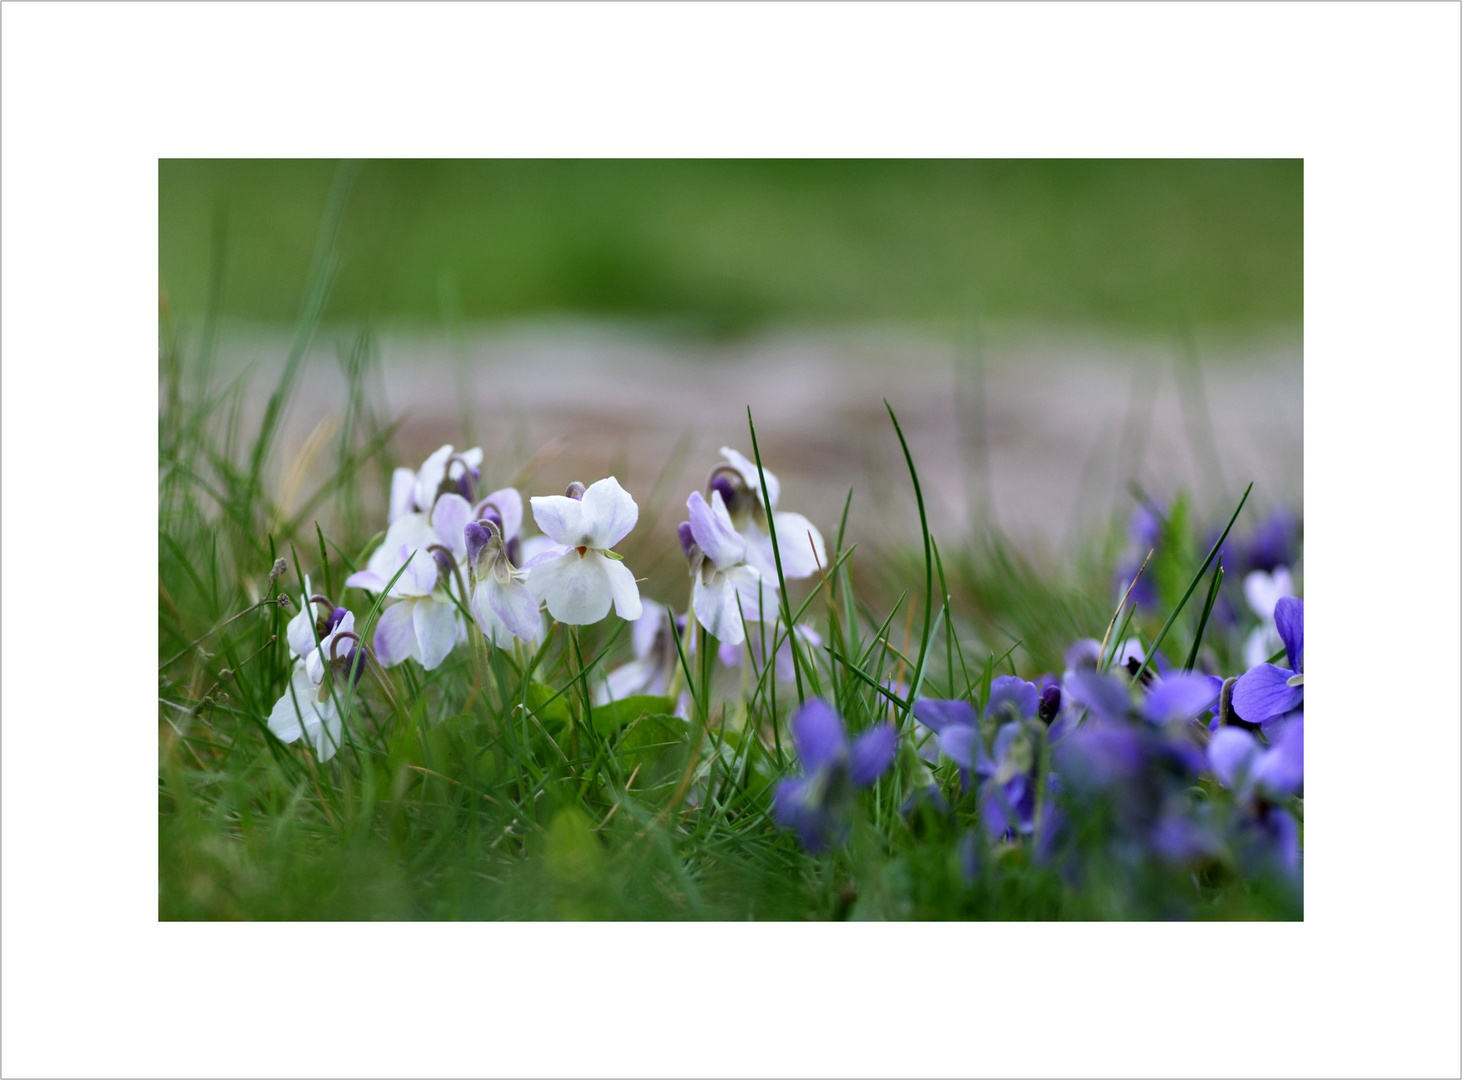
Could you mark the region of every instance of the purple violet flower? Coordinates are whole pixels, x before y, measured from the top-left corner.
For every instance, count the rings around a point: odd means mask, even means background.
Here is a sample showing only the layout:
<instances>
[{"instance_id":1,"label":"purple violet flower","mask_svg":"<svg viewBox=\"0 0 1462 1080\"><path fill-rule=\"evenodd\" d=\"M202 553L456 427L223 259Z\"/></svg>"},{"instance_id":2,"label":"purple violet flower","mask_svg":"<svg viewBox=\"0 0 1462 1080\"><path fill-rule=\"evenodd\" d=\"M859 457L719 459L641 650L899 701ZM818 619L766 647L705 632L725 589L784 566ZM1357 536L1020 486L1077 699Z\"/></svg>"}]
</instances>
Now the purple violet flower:
<instances>
[{"instance_id":1,"label":"purple violet flower","mask_svg":"<svg viewBox=\"0 0 1462 1080\"><path fill-rule=\"evenodd\" d=\"M844 839L856 789L872 785L894 762L898 734L892 724L881 723L863 732L849 744L841 718L829 704L815 699L807 701L791 718L790 727L804 775L782 779L774 793L772 811L778 824L796 831L804 847L811 853L821 853Z\"/></svg>"},{"instance_id":2,"label":"purple violet flower","mask_svg":"<svg viewBox=\"0 0 1462 1080\"><path fill-rule=\"evenodd\" d=\"M1275 606L1275 623L1287 654L1288 668L1266 663L1251 668L1233 687L1232 706L1241 718L1251 724L1267 725L1303 706L1304 660L1303 601L1293 597L1283 597Z\"/></svg>"}]
</instances>

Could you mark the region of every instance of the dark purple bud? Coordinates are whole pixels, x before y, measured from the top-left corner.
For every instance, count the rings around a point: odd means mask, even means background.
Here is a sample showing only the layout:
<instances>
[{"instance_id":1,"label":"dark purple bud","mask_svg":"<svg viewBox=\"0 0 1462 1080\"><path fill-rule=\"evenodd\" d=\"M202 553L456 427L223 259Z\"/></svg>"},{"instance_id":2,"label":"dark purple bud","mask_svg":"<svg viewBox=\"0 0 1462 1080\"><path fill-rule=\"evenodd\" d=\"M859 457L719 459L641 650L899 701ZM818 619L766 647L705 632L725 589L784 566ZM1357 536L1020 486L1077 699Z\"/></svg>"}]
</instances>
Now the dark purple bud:
<instances>
[{"instance_id":1,"label":"dark purple bud","mask_svg":"<svg viewBox=\"0 0 1462 1080\"><path fill-rule=\"evenodd\" d=\"M469 564L475 566L479 554L484 546L488 543L491 533L479 522L468 522L464 529L464 534Z\"/></svg>"},{"instance_id":2,"label":"dark purple bud","mask_svg":"<svg viewBox=\"0 0 1462 1080\"><path fill-rule=\"evenodd\" d=\"M736 491L729 479L723 475L717 475L712 480L710 486L713 491L719 491L728 512L733 512L736 499Z\"/></svg>"},{"instance_id":3,"label":"dark purple bud","mask_svg":"<svg viewBox=\"0 0 1462 1080\"><path fill-rule=\"evenodd\" d=\"M363 650L354 648L345 657L346 668L354 683L358 684L365 670L365 655Z\"/></svg>"},{"instance_id":4,"label":"dark purple bud","mask_svg":"<svg viewBox=\"0 0 1462 1080\"><path fill-rule=\"evenodd\" d=\"M1038 711L1038 716L1041 721L1048 725L1052 723L1060 710L1061 702L1061 690L1059 684L1053 683L1045 687L1041 695Z\"/></svg>"},{"instance_id":5,"label":"dark purple bud","mask_svg":"<svg viewBox=\"0 0 1462 1080\"><path fill-rule=\"evenodd\" d=\"M569 484L565 491L566 497L577 500L582 499L585 491L585 486L581 483L576 481Z\"/></svg>"},{"instance_id":6,"label":"dark purple bud","mask_svg":"<svg viewBox=\"0 0 1462 1080\"><path fill-rule=\"evenodd\" d=\"M684 554L689 558L695 546L695 540L691 525L688 521L679 524L678 529L678 535Z\"/></svg>"},{"instance_id":7,"label":"dark purple bud","mask_svg":"<svg viewBox=\"0 0 1462 1080\"><path fill-rule=\"evenodd\" d=\"M476 470L465 470L457 479L457 492L470 503L475 499L475 488Z\"/></svg>"},{"instance_id":8,"label":"dark purple bud","mask_svg":"<svg viewBox=\"0 0 1462 1080\"><path fill-rule=\"evenodd\" d=\"M438 567L439 572L439 576L448 576L452 573L453 567L452 559L446 551L438 547L432 550L432 555Z\"/></svg>"},{"instance_id":9,"label":"dark purple bud","mask_svg":"<svg viewBox=\"0 0 1462 1080\"><path fill-rule=\"evenodd\" d=\"M339 624L347 613L347 609L342 606L336 606L327 616L323 628L322 637L333 631Z\"/></svg>"},{"instance_id":10,"label":"dark purple bud","mask_svg":"<svg viewBox=\"0 0 1462 1080\"><path fill-rule=\"evenodd\" d=\"M506 551L509 562L514 567L519 567L521 564L519 538L515 536L506 544Z\"/></svg>"}]
</instances>

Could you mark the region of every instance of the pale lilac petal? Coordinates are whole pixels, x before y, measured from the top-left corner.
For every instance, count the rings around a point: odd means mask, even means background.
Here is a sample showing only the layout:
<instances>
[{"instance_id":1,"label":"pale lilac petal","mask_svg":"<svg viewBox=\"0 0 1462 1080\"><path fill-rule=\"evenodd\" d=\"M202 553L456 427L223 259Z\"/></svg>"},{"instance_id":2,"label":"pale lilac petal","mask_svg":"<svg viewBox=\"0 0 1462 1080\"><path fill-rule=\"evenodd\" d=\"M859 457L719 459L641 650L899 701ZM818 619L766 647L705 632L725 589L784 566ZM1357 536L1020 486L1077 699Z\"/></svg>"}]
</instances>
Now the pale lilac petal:
<instances>
[{"instance_id":1,"label":"pale lilac petal","mask_svg":"<svg viewBox=\"0 0 1462 1080\"><path fill-rule=\"evenodd\" d=\"M615 610L620 618L631 620L637 619L642 615L643 607L636 581L633 574L622 562L594 553L603 563L603 569L613 601Z\"/></svg>"},{"instance_id":2,"label":"pale lilac petal","mask_svg":"<svg viewBox=\"0 0 1462 1080\"><path fill-rule=\"evenodd\" d=\"M1014 709L1015 715L1022 719L1035 716L1040 704L1040 695L1035 686L1029 682L1014 676L998 676L991 680L989 697L982 715L989 716L995 715L1007 704Z\"/></svg>"},{"instance_id":3,"label":"pale lilac petal","mask_svg":"<svg viewBox=\"0 0 1462 1080\"><path fill-rule=\"evenodd\" d=\"M687 503L692 534L696 543L720 571L743 562L746 552L746 541L733 527L720 492L713 491L711 504L707 503L698 490L689 495Z\"/></svg>"},{"instance_id":4,"label":"pale lilac petal","mask_svg":"<svg viewBox=\"0 0 1462 1080\"><path fill-rule=\"evenodd\" d=\"M586 520L580 501L564 496L533 496L530 501L534 519L541 531L556 543L572 548L591 545L590 527Z\"/></svg>"},{"instance_id":5,"label":"pale lilac petal","mask_svg":"<svg viewBox=\"0 0 1462 1080\"><path fill-rule=\"evenodd\" d=\"M819 530L803 515L789 512L779 512L774 515L773 523L776 531L778 549L781 553L783 574L787 579L799 579L811 576L827 568L827 558L823 538Z\"/></svg>"},{"instance_id":6,"label":"pale lilac petal","mask_svg":"<svg viewBox=\"0 0 1462 1080\"><path fill-rule=\"evenodd\" d=\"M1130 708L1130 697L1127 684L1120 678L1088 668L1082 668L1069 672L1063 683L1063 691L1080 704L1086 706L1103 719L1114 720L1125 717Z\"/></svg>"},{"instance_id":7,"label":"pale lilac petal","mask_svg":"<svg viewBox=\"0 0 1462 1080\"><path fill-rule=\"evenodd\" d=\"M405 600L384 609L377 622L373 639L373 646L378 660L386 668L417 655L417 638L414 625L413 610L419 601Z\"/></svg>"},{"instance_id":8,"label":"pale lilac petal","mask_svg":"<svg viewBox=\"0 0 1462 1080\"><path fill-rule=\"evenodd\" d=\"M1278 632L1285 645L1291 672L1303 671L1304 636L1303 621L1303 601L1293 597L1285 597L1277 603L1275 611L1275 621Z\"/></svg>"},{"instance_id":9,"label":"pale lilac petal","mask_svg":"<svg viewBox=\"0 0 1462 1080\"><path fill-rule=\"evenodd\" d=\"M496 511L501 520L501 529L505 543L518 535L522 527L523 507L521 494L514 488L508 487L492 492L478 504L480 508L490 508Z\"/></svg>"},{"instance_id":10,"label":"pale lilac petal","mask_svg":"<svg viewBox=\"0 0 1462 1080\"><path fill-rule=\"evenodd\" d=\"M1258 724L1288 712L1299 706L1303 699L1303 686L1289 687L1288 682L1293 673L1272 664L1265 664L1252 669L1237 680L1232 693L1232 705L1240 718L1250 723Z\"/></svg>"},{"instance_id":11,"label":"pale lilac petal","mask_svg":"<svg viewBox=\"0 0 1462 1080\"><path fill-rule=\"evenodd\" d=\"M915 702L913 711L916 718L936 733L941 733L951 725L961 725L973 728L978 717L973 706L970 702L962 700L948 700L921 698Z\"/></svg>"},{"instance_id":12,"label":"pale lilac petal","mask_svg":"<svg viewBox=\"0 0 1462 1080\"><path fill-rule=\"evenodd\" d=\"M1222 726L1212 734L1206 749L1209 764L1215 776L1225 788L1233 789L1247 778L1261 752L1261 747L1252 734L1245 730L1231 726Z\"/></svg>"},{"instance_id":13,"label":"pale lilac petal","mask_svg":"<svg viewBox=\"0 0 1462 1080\"><path fill-rule=\"evenodd\" d=\"M405 568L391 590L391 594L398 597L427 597L438 586L439 568L431 554L423 548L412 550L403 545L398 551L396 569L404 563ZM391 572L394 577L395 571L394 567Z\"/></svg>"},{"instance_id":14,"label":"pale lilac petal","mask_svg":"<svg viewBox=\"0 0 1462 1080\"><path fill-rule=\"evenodd\" d=\"M431 516L433 529L437 540L452 551L458 561L466 556L465 527L470 519L471 507L460 494L449 493L438 497Z\"/></svg>"},{"instance_id":15,"label":"pale lilac petal","mask_svg":"<svg viewBox=\"0 0 1462 1080\"><path fill-rule=\"evenodd\" d=\"M743 650L740 643L734 643L726 641L722 641L718 644L717 653L718 660L723 667L730 668L740 665L743 655Z\"/></svg>"},{"instance_id":16,"label":"pale lilac petal","mask_svg":"<svg viewBox=\"0 0 1462 1080\"><path fill-rule=\"evenodd\" d=\"M518 569L530 570L540 565L563 557L577 550L569 546L553 543L547 536L535 536L522 541L522 554L524 561Z\"/></svg>"},{"instance_id":17,"label":"pale lilac petal","mask_svg":"<svg viewBox=\"0 0 1462 1080\"><path fill-rule=\"evenodd\" d=\"M866 786L872 784L892 765L897 747L897 731L891 723L883 722L865 731L854 739L850 748L849 775L855 786Z\"/></svg>"},{"instance_id":18,"label":"pale lilac petal","mask_svg":"<svg viewBox=\"0 0 1462 1080\"><path fill-rule=\"evenodd\" d=\"M491 644L496 647L504 647L510 645L515 636L488 602L486 583L480 583L469 599L468 608L472 614L474 623Z\"/></svg>"},{"instance_id":19,"label":"pale lilac petal","mask_svg":"<svg viewBox=\"0 0 1462 1080\"><path fill-rule=\"evenodd\" d=\"M1021 723L1014 721L1003 724L997 731L991 750L991 755L994 763L1003 763L1022 728Z\"/></svg>"},{"instance_id":20,"label":"pale lilac petal","mask_svg":"<svg viewBox=\"0 0 1462 1080\"><path fill-rule=\"evenodd\" d=\"M766 498L762 498L761 487L756 463L729 447L723 447L719 449L722 456L741 476L746 485L768 509L775 510L779 498L780 488L779 481L770 470L762 469L766 482Z\"/></svg>"},{"instance_id":21,"label":"pale lilac petal","mask_svg":"<svg viewBox=\"0 0 1462 1080\"><path fill-rule=\"evenodd\" d=\"M1196 673L1177 672L1153 684L1142 706L1143 715L1151 721L1158 723L1177 722L1191 719L1205 712L1214 704L1218 694L1210 677Z\"/></svg>"},{"instance_id":22,"label":"pale lilac petal","mask_svg":"<svg viewBox=\"0 0 1462 1080\"><path fill-rule=\"evenodd\" d=\"M562 556L537 564L529 575L528 584L536 596L547 603L549 614L560 622L571 625L585 625L597 622L607 616L614 598L609 576L603 567L612 561L592 550L581 557L575 549Z\"/></svg>"},{"instance_id":23,"label":"pale lilac petal","mask_svg":"<svg viewBox=\"0 0 1462 1080\"><path fill-rule=\"evenodd\" d=\"M643 659L649 656L664 625L667 613L667 607L652 600L642 600L643 611L639 619L633 621L631 628L631 636L633 652L637 659Z\"/></svg>"},{"instance_id":24,"label":"pale lilac petal","mask_svg":"<svg viewBox=\"0 0 1462 1080\"><path fill-rule=\"evenodd\" d=\"M402 516L414 510L414 497L415 475L410 469L398 468L393 471L389 500L388 523L393 523Z\"/></svg>"},{"instance_id":25,"label":"pale lilac petal","mask_svg":"<svg viewBox=\"0 0 1462 1080\"><path fill-rule=\"evenodd\" d=\"M983 747L980 743L978 734L973 727L960 724L953 724L943 729L939 736L939 746L941 751L965 770L972 770L983 755Z\"/></svg>"},{"instance_id":26,"label":"pale lilac petal","mask_svg":"<svg viewBox=\"0 0 1462 1080\"><path fill-rule=\"evenodd\" d=\"M414 631L419 644L419 658L423 668L429 671L440 665L455 645L457 637L456 613L452 603L425 598L414 605L413 618Z\"/></svg>"},{"instance_id":27,"label":"pale lilac petal","mask_svg":"<svg viewBox=\"0 0 1462 1080\"><path fill-rule=\"evenodd\" d=\"M539 616L539 602L525 584L514 579L502 584L493 577L478 585L478 592L485 594L488 605L515 636L527 641L533 640L541 624Z\"/></svg>"},{"instance_id":28,"label":"pale lilac petal","mask_svg":"<svg viewBox=\"0 0 1462 1080\"><path fill-rule=\"evenodd\" d=\"M649 688L652 680L657 672L657 666L644 660L636 660L609 671L596 691L594 705L600 705L645 693L664 692Z\"/></svg>"},{"instance_id":29,"label":"pale lilac petal","mask_svg":"<svg viewBox=\"0 0 1462 1080\"><path fill-rule=\"evenodd\" d=\"M1084 667L1095 668L1099 662L1100 658L1101 643L1093 639L1088 638L1079 640L1066 651L1064 659L1067 671L1073 671Z\"/></svg>"},{"instance_id":30,"label":"pale lilac petal","mask_svg":"<svg viewBox=\"0 0 1462 1080\"><path fill-rule=\"evenodd\" d=\"M639 509L632 496L622 488L614 476L591 483L584 493L582 500L584 516L591 530L592 540L587 545L599 549L610 549L620 542L633 528L638 521Z\"/></svg>"},{"instance_id":31,"label":"pale lilac petal","mask_svg":"<svg viewBox=\"0 0 1462 1080\"><path fill-rule=\"evenodd\" d=\"M1118 646L1112 659L1111 670L1127 666L1130 660L1135 660L1141 665L1146 659L1146 654L1139 640L1135 638L1129 638Z\"/></svg>"},{"instance_id":32,"label":"pale lilac petal","mask_svg":"<svg viewBox=\"0 0 1462 1080\"><path fill-rule=\"evenodd\" d=\"M805 772L810 774L832 763L845 752L846 746L843 723L830 704L818 699L810 699L791 717L790 726L797 751Z\"/></svg>"},{"instance_id":33,"label":"pale lilac petal","mask_svg":"<svg viewBox=\"0 0 1462 1080\"><path fill-rule=\"evenodd\" d=\"M357 572L349 576L344 583L346 587L352 587L374 592L381 592L385 590L388 581L374 570L366 569Z\"/></svg>"}]
</instances>

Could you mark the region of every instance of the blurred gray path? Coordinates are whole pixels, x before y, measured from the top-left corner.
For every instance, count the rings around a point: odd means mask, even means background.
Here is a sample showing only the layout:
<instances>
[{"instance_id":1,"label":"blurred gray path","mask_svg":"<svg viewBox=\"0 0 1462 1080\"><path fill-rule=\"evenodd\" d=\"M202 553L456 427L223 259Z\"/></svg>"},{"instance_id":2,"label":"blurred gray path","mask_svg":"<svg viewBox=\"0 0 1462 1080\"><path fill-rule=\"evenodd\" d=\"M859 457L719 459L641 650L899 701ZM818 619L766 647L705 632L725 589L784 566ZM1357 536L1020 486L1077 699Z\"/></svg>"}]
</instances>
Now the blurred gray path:
<instances>
[{"instance_id":1,"label":"blurred gray path","mask_svg":"<svg viewBox=\"0 0 1462 1080\"><path fill-rule=\"evenodd\" d=\"M917 535L917 521L904 461L882 401L887 398L899 415L921 476L932 525L942 536L955 537L968 525L995 524L1017 537L1057 545L1079 523L1131 506L1129 478L1161 499L1185 487L1216 513L1253 479L1259 508L1281 502L1299 508L1302 495L1302 359L1298 339L1201 347L1201 380L1181 380L1171 343L1057 336L1013 330L989 334L978 356L949 342L894 331L775 333L729 344L692 341L606 326L558 324L467 331L454 346L443 333L384 332L378 339L380 380L375 384L387 414L407 414L397 445L411 466L443 442L485 447L490 483L502 483L531 460L530 493L559 493L568 482L614 474L643 503L664 469L674 505L663 516L680 520L685 494L702 484L723 443L751 454L745 409L752 408L765 464L781 477L784 508L802 511L831 533L850 485L855 491L849 527L863 543ZM319 436L343 410L344 379L338 353L354 333L324 331L316 341L288 415L281 446L283 478L313 431ZM249 364L251 396L263 401L288 348L288 334L240 330L224 334L219 357L226 373Z\"/></svg>"}]
</instances>

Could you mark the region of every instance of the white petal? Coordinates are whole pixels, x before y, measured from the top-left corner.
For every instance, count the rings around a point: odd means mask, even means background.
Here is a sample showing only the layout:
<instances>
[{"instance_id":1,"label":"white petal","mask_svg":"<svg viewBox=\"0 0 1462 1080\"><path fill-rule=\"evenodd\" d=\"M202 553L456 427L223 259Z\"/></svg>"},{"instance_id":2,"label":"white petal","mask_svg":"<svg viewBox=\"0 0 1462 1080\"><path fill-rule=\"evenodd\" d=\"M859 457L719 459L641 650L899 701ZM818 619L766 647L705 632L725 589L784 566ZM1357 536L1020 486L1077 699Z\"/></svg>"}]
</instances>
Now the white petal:
<instances>
[{"instance_id":1,"label":"white petal","mask_svg":"<svg viewBox=\"0 0 1462 1080\"><path fill-rule=\"evenodd\" d=\"M1244 593L1250 607L1261 619L1273 620L1275 609L1279 599L1293 595L1291 575L1286 567L1278 567L1272 574L1257 570L1246 575L1243 582Z\"/></svg>"},{"instance_id":2,"label":"white petal","mask_svg":"<svg viewBox=\"0 0 1462 1080\"><path fill-rule=\"evenodd\" d=\"M687 501L690 527L696 543L720 571L745 561L746 541L735 529L726 510L721 492L713 490L709 505L699 491L692 492Z\"/></svg>"},{"instance_id":3,"label":"white petal","mask_svg":"<svg viewBox=\"0 0 1462 1080\"><path fill-rule=\"evenodd\" d=\"M519 534L522 525L523 511L522 497L516 489L508 487L490 493L479 505L486 505L497 511L502 521L502 533L505 543Z\"/></svg>"},{"instance_id":4,"label":"white petal","mask_svg":"<svg viewBox=\"0 0 1462 1080\"><path fill-rule=\"evenodd\" d=\"M632 573L621 561L600 557L604 559L604 567L616 612L622 619L633 620L640 618L643 613L643 606L635 579Z\"/></svg>"},{"instance_id":5,"label":"white petal","mask_svg":"<svg viewBox=\"0 0 1462 1080\"><path fill-rule=\"evenodd\" d=\"M366 568L380 577L383 587L400 565L399 550L403 545L413 550L436 542L436 536L425 513L409 513L397 519L391 523L381 544L372 554Z\"/></svg>"},{"instance_id":6,"label":"white petal","mask_svg":"<svg viewBox=\"0 0 1462 1080\"><path fill-rule=\"evenodd\" d=\"M341 746L343 734L343 721L332 699L318 704L312 723L306 726L318 759L322 762L330 760Z\"/></svg>"},{"instance_id":7,"label":"white petal","mask_svg":"<svg viewBox=\"0 0 1462 1080\"><path fill-rule=\"evenodd\" d=\"M728 447L722 447L719 452L726 460L742 477L748 488L756 493L763 504L774 511L779 498L780 487L779 482L772 472L764 467L761 471L765 476L767 492L767 498L762 498L761 486L756 463Z\"/></svg>"},{"instance_id":8,"label":"white petal","mask_svg":"<svg viewBox=\"0 0 1462 1080\"><path fill-rule=\"evenodd\" d=\"M472 468L480 469L483 459L483 450L479 447L476 447L464 450L458 455L466 465Z\"/></svg>"},{"instance_id":9,"label":"white petal","mask_svg":"<svg viewBox=\"0 0 1462 1080\"><path fill-rule=\"evenodd\" d=\"M433 507L442 481L446 478L447 460L452 455L453 447L448 443L435 451L424 463L416 478L414 493L415 504L424 509Z\"/></svg>"},{"instance_id":10,"label":"white petal","mask_svg":"<svg viewBox=\"0 0 1462 1080\"><path fill-rule=\"evenodd\" d=\"M459 561L466 557L466 548L464 531L471 514L471 507L461 495L450 493L439 496L432 513L432 526L436 539L451 550Z\"/></svg>"},{"instance_id":11,"label":"white petal","mask_svg":"<svg viewBox=\"0 0 1462 1080\"><path fill-rule=\"evenodd\" d=\"M762 622L775 618L778 604L778 594L774 580L765 578L748 564L732 568L724 573L725 578L731 583L740 599L740 607L746 622Z\"/></svg>"},{"instance_id":12,"label":"white petal","mask_svg":"<svg viewBox=\"0 0 1462 1080\"><path fill-rule=\"evenodd\" d=\"M589 550L581 557L575 549L560 558L543 562L534 568L528 580L529 586L537 596L546 601L550 615L560 622L571 625L584 625L597 622L606 616L615 597L606 568L612 562L597 551Z\"/></svg>"},{"instance_id":13,"label":"white petal","mask_svg":"<svg viewBox=\"0 0 1462 1080\"><path fill-rule=\"evenodd\" d=\"M782 559L783 575L789 579L798 579L810 576L827 567L826 552L822 536L815 526L803 515L789 512L779 512L774 515L773 522L775 526L778 546Z\"/></svg>"},{"instance_id":14,"label":"white petal","mask_svg":"<svg viewBox=\"0 0 1462 1080\"><path fill-rule=\"evenodd\" d=\"M317 689L306 672L301 662L296 667L290 682L281 698L277 701L268 719L268 727L273 734L286 744L295 741L302 736L301 712L307 715L312 713L312 705Z\"/></svg>"},{"instance_id":15,"label":"white petal","mask_svg":"<svg viewBox=\"0 0 1462 1080\"><path fill-rule=\"evenodd\" d=\"M389 500L389 508L388 523L394 523L398 518L414 510L415 475L410 469L398 468L393 471Z\"/></svg>"},{"instance_id":16,"label":"white petal","mask_svg":"<svg viewBox=\"0 0 1462 1080\"><path fill-rule=\"evenodd\" d=\"M535 521L542 532L555 542L570 547L588 546L587 529L580 501L564 496L533 496L530 501Z\"/></svg>"},{"instance_id":17,"label":"white petal","mask_svg":"<svg viewBox=\"0 0 1462 1080\"><path fill-rule=\"evenodd\" d=\"M304 657L316 648L315 634L313 626L315 619L315 605L306 603L287 624L287 639L292 655Z\"/></svg>"},{"instance_id":18,"label":"white petal","mask_svg":"<svg viewBox=\"0 0 1462 1080\"><path fill-rule=\"evenodd\" d=\"M697 619L705 629L721 641L730 644L740 644L745 638L743 622L737 603L737 591L724 574L717 572L707 584L697 578L694 585L692 604Z\"/></svg>"},{"instance_id":19,"label":"white petal","mask_svg":"<svg viewBox=\"0 0 1462 1080\"><path fill-rule=\"evenodd\" d=\"M418 654L417 637L414 626L413 610L419 601L405 600L384 609L377 622L373 639L373 646L378 660L384 667L390 667Z\"/></svg>"},{"instance_id":20,"label":"white petal","mask_svg":"<svg viewBox=\"0 0 1462 1080\"><path fill-rule=\"evenodd\" d=\"M591 532L586 545L593 548L606 549L614 547L633 529L638 519L638 507L633 498L619 484L613 476L595 482L586 489L581 501L585 521Z\"/></svg>"},{"instance_id":21,"label":"white petal","mask_svg":"<svg viewBox=\"0 0 1462 1080\"><path fill-rule=\"evenodd\" d=\"M457 636L455 607L448 601L425 598L415 604L413 615L414 628L419 647L419 659L424 669L429 671L440 665L455 645Z\"/></svg>"}]
</instances>

